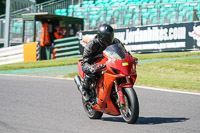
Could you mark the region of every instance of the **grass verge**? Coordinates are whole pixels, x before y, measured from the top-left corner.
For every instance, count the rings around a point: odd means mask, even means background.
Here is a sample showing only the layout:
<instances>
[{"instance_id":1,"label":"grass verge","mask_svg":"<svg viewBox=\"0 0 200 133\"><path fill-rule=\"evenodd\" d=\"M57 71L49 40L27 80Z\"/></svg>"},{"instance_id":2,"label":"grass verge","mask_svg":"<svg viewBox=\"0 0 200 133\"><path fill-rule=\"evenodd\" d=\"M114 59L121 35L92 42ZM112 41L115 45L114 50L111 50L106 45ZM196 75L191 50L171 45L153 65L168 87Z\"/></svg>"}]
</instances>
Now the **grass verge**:
<instances>
[{"instance_id":1,"label":"grass verge","mask_svg":"<svg viewBox=\"0 0 200 133\"><path fill-rule=\"evenodd\" d=\"M184 90L196 92L200 92L200 59L184 59L184 60L162 61L146 63L142 63L137 67L138 77L136 81L136 85L140 85L147 86L164 88L180 90ZM82 58L66 58L64 59L51 60L45 61L41 61L29 63L17 63L8 65L4 65L0 66L0 71L3 70L10 70L23 69L32 68L51 67L56 66L73 65L77 64L78 60ZM181 52L177 53L170 53L148 54L133 54L133 56L138 58L140 60L155 59L172 58L183 57L200 56L200 52ZM78 74L78 72L74 72L76 73L71 73L66 75L62 75L65 77L69 77L73 78L74 76Z\"/></svg>"},{"instance_id":2,"label":"grass verge","mask_svg":"<svg viewBox=\"0 0 200 133\"><path fill-rule=\"evenodd\" d=\"M65 75L64 74L64 78L74 78L76 76L74 75L79 75L79 73L77 72L73 73L72 73Z\"/></svg>"},{"instance_id":3,"label":"grass verge","mask_svg":"<svg viewBox=\"0 0 200 133\"><path fill-rule=\"evenodd\" d=\"M13 64L3 65L0 66L0 71L7 70L15 70L22 69L37 68L50 67L59 66L72 65L76 65L79 59L82 59L80 58L64 58L64 59L48 60L33 62L16 63Z\"/></svg>"},{"instance_id":4,"label":"grass verge","mask_svg":"<svg viewBox=\"0 0 200 133\"><path fill-rule=\"evenodd\" d=\"M62 58L64 59L49 60L33 62L16 63L12 64L4 65L0 65L0 71L7 70L27 69L32 68L33 68L52 67L57 66L74 65L77 64L78 60L82 58ZM171 58L183 57L196 56L200 56L200 52L179 52L177 53L164 53L146 54L134 54L132 55L140 60L153 59Z\"/></svg>"},{"instance_id":5,"label":"grass verge","mask_svg":"<svg viewBox=\"0 0 200 133\"><path fill-rule=\"evenodd\" d=\"M200 52L175 52L173 53L160 53L146 54L133 54L134 56L135 57L139 59L140 60L152 59L156 59L171 58L186 57L196 56L200 56Z\"/></svg>"},{"instance_id":6,"label":"grass verge","mask_svg":"<svg viewBox=\"0 0 200 133\"><path fill-rule=\"evenodd\" d=\"M179 60L160 62L147 63L143 63L138 67L137 68L138 77L136 81L136 85L141 85L145 86L158 87L170 89L193 91L194 92L200 92L200 59L187 59L183 60Z\"/></svg>"},{"instance_id":7,"label":"grass verge","mask_svg":"<svg viewBox=\"0 0 200 133\"><path fill-rule=\"evenodd\" d=\"M200 92L200 59L188 59L184 60L164 61L159 62L145 63L140 64L140 66L137 66L137 72L138 76L135 85L139 85L153 87L157 87L169 89L183 90L195 92ZM70 74L64 76L73 78L76 75L78 75L78 73L72 73Z\"/></svg>"},{"instance_id":8,"label":"grass verge","mask_svg":"<svg viewBox=\"0 0 200 133\"><path fill-rule=\"evenodd\" d=\"M137 68L138 77L136 81L136 85L148 86L153 87L157 87L169 89L183 90L195 92L200 92L200 59L186 59L182 60L164 61L163 61L147 63L141 63ZM199 52L195 53L185 52L181 53L173 53L167 54L169 53L155 54L135 54L135 58L136 56L139 60L148 59L154 59L171 58L184 57L195 56L199 56L200 54ZM73 77L79 73L72 73L69 75L65 75L65 77Z\"/></svg>"}]
</instances>

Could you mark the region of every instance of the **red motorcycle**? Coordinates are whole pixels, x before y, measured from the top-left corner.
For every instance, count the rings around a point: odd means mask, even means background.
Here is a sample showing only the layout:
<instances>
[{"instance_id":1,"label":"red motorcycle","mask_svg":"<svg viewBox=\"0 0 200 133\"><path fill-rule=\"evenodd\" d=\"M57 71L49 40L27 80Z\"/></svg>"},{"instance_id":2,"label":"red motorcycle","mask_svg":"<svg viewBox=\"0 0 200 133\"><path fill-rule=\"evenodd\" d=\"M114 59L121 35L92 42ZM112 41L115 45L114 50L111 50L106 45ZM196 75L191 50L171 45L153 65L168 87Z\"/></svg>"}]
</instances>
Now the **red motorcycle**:
<instances>
[{"instance_id":1,"label":"red motorcycle","mask_svg":"<svg viewBox=\"0 0 200 133\"><path fill-rule=\"evenodd\" d=\"M93 82L90 86L90 90L89 94L91 100L86 102L82 99L83 106L85 111L90 119L100 119L104 113L115 116L122 115L124 120L128 123L134 123L137 121L139 114L139 105L137 96L133 86L135 82L137 75L136 70L137 58L132 57L124 48L121 44L114 44L107 47L103 52L104 58L98 59L95 66L98 68L103 64L107 67L100 68L95 77ZM81 59L78 63L78 67L80 76L76 75L74 79L79 91L82 92L82 88L81 81L85 75L81 68Z\"/></svg>"}]
</instances>

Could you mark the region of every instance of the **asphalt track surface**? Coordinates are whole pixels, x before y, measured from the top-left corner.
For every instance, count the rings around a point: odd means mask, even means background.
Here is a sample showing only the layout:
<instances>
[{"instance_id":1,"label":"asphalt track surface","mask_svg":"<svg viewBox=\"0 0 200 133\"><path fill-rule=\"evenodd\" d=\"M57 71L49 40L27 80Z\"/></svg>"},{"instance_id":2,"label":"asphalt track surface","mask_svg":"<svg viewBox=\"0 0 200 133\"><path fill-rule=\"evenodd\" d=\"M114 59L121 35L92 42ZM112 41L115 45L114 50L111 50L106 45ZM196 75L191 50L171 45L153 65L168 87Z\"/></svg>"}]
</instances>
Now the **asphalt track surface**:
<instances>
[{"instance_id":1,"label":"asphalt track surface","mask_svg":"<svg viewBox=\"0 0 200 133\"><path fill-rule=\"evenodd\" d=\"M200 133L200 95L185 94L169 92L165 92L154 90L150 90L139 88L135 88L139 99L140 109L140 115L136 124L126 124L123 120L121 116L115 117L107 115L103 115L102 119L98 120L90 120L86 115L82 107L80 95L73 81L64 79L42 78L34 77L12 76L0 75L0 133L116 133L189 133Z\"/></svg>"}]
</instances>

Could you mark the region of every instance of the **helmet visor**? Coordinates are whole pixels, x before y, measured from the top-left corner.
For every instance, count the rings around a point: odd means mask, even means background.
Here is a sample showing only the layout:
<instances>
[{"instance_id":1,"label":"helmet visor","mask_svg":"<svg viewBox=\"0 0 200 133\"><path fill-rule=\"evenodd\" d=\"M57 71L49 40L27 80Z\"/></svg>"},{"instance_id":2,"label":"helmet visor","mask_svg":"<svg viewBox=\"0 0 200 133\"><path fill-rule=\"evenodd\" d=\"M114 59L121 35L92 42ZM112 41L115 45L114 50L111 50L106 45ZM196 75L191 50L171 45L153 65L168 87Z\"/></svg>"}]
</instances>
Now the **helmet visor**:
<instances>
[{"instance_id":1,"label":"helmet visor","mask_svg":"<svg viewBox=\"0 0 200 133\"><path fill-rule=\"evenodd\" d=\"M111 34L107 35L106 35L102 38L102 42L107 46L111 45L114 39L114 33L112 32Z\"/></svg>"}]
</instances>

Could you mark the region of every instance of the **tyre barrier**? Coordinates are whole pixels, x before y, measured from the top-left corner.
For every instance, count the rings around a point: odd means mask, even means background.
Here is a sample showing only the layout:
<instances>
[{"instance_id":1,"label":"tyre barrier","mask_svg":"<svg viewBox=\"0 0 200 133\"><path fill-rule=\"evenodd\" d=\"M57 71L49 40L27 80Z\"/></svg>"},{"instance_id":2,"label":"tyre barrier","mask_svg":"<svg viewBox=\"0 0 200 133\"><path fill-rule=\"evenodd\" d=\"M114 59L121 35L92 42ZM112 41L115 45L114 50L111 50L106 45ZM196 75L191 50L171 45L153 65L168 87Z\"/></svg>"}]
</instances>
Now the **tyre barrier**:
<instances>
[{"instance_id":1,"label":"tyre barrier","mask_svg":"<svg viewBox=\"0 0 200 133\"><path fill-rule=\"evenodd\" d=\"M58 39L54 41L55 44L54 49L55 53L54 51L54 56L57 60L57 58L70 57L80 57L80 53L79 48L80 42L78 37L76 36L74 37L69 37L61 39Z\"/></svg>"}]
</instances>

